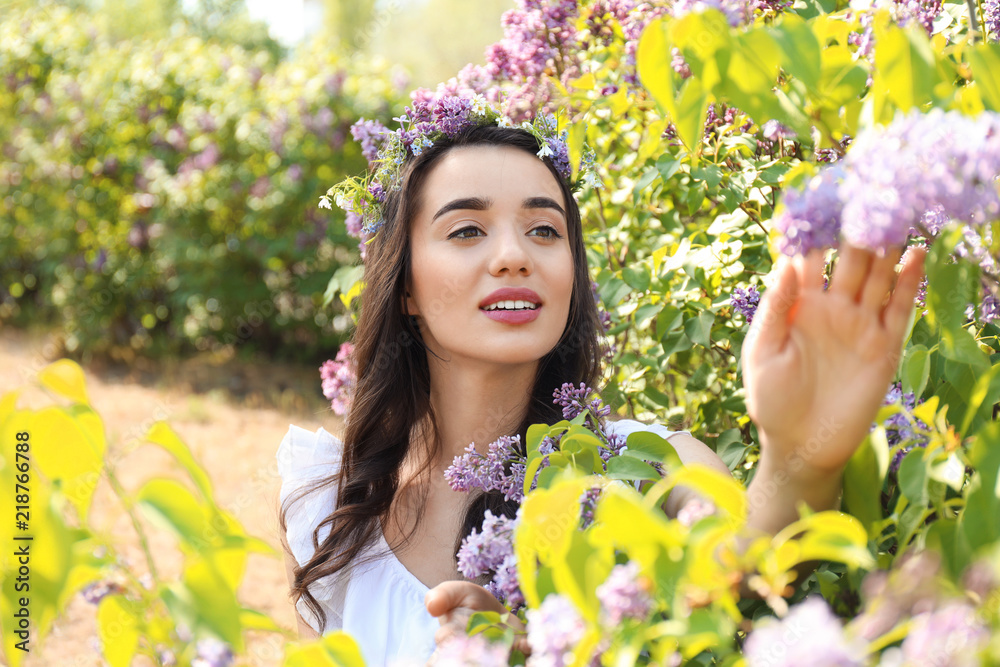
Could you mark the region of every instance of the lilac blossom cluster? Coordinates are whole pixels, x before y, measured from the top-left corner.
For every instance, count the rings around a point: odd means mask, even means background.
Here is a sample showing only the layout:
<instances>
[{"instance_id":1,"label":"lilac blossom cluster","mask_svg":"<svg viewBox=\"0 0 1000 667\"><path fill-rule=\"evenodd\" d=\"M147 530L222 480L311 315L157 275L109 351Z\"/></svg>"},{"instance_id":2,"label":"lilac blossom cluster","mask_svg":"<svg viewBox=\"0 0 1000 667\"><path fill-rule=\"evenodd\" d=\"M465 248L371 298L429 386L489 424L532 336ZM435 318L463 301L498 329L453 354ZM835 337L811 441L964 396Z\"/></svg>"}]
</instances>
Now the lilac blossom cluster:
<instances>
[{"instance_id":1,"label":"lilac blossom cluster","mask_svg":"<svg viewBox=\"0 0 1000 667\"><path fill-rule=\"evenodd\" d=\"M578 388L570 383L565 383L558 389L553 392L554 403L562 408L563 419L571 420L580 415L585 411L589 411L591 417L600 420L609 415L611 410L610 406L604 406L600 396L590 399L589 397L595 394L594 390L581 382ZM598 426L603 422L597 421L593 426Z\"/></svg>"},{"instance_id":2,"label":"lilac blossom cluster","mask_svg":"<svg viewBox=\"0 0 1000 667\"><path fill-rule=\"evenodd\" d=\"M615 565L605 582L597 587L596 594L600 604L601 617L608 626L617 626L626 619L645 620L654 608L654 602L650 594L651 582L640 574L639 565L632 560L627 563Z\"/></svg>"},{"instance_id":3,"label":"lilac blossom cluster","mask_svg":"<svg viewBox=\"0 0 1000 667\"><path fill-rule=\"evenodd\" d=\"M923 421L916 417L912 413L917 404L915 397L912 392L903 393L899 384L895 383L890 388L883 401L883 405L899 405L903 411L893 414L884 421L888 444L895 452L891 464L891 470L897 471L900 463L907 453L915 447L925 447L929 441L928 436L923 434L929 429Z\"/></svg>"},{"instance_id":4,"label":"lilac blossom cluster","mask_svg":"<svg viewBox=\"0 0 1000 667\"><path fill-rule=\"evenodd\" d=\"M752 19L751 6L744 0L677 0L673 7L673 15L678 18L690 13L701 12L711 9L719 11L725 16L731 27L738 27L746 24Z\"/></svg>"},{"instance_id":5,"label":"lilac blossom cluster","mask_svg":"<svg viewBox=\"0 0 1000 667\"><path fill-rule=\"evenodd\" d=\"M527 640L532 652L526 663L526 667L563 667L574 663L574 650L584 637L586 630L586 625L582 616L571 600L560 594L549 594L537 609L526 610L527 628Z\"/></svg>"},{"instance_id":6,"label":"lilac blossom cluster","mask_svg":"<svg viewBox=\"0 0 1000 667\"><path fill-rule=\"evenodd\" d=\"M731 299L731 304L734 311L738 312L744 316L748 324L751 324L761 297L760 293L755 285L750 285L746 288L740 287L734 287Z\"/></svg>"},{"instance_id":7,"label":"lilac blossom cluster","mask_svg":"<svg viewBox=\"0 0 1000 667\"><path fill-rule=\"evenodd\" d=\"M463 454L455 458L452 464L445 470L445 479L453 490L467 492L477 488L486 491L497 491L503 493L506 500L520 503L523 499L523 491L525 476L526 460L520 449L520 435L514 436L502 436L490 444L485 455L479 453L475 447L475 443L470 443Z\"/></svg>"},{"instance_id":8,"label":"lilac blossom cluster","mask_svg":"<svg viewBox=\"0 0 1000 667\"><path fill-rule=\"evenodd\" d=\"M334 413L342 416L347 413L351 405L356 378L351 360L353 344L345 342L339 348L335 359L327 361L319 368L322 382L322 391L325 397L331 401L331 407Z\"/></svg>"},{"instance_id":9,"label":"lilac blossom cluster","mask_svg":"<svg viewBox=\"0 0 1000 667\"><path fill-rule=\"evenodd\" d=\"M801 665L810 665L816 667L862 667L865 663L864 643L847 638L840 621L821 597L811 597L792 607L783 620L759 624L749 636L744 647L744 653L749 667L797 667Z\"/></svg>"},{"instance_id":10,"label":"lilac blossom cluster","mask_svg":"<svg viewBox=\"0 0 1000 667\"><path fill-rule=\"evenodd\" d=\"M437 667L508 667L508 650L502 643L492 642L483 634L471 635L458 634L439 645L431 657L428 664Z\"/></svg>"},{"instance_id":11,"label":"lilac blossom cluster","mask_svg":"<svg viewBox=\"0 0 1000 667\"><path fill-rule=\"evenodd\" d=\"M506 11L500 19L505 34L501 40L487 48L485 72L496 81L505 80L517 86L508 96L506 110L511 117L519 119L532 117L535 113L549 111L548 104L552 98L553 90L549 78L554 78L565 84L579 74L580 35L576 25L579 14L579 3L575 0L516 0L514 8Z\"/></svg>"},{"instance_id":12,"label":"lilac blossom cluster","mask_svg":"<svg viewBox=\"0 0 1000 667\"><path fill-rule=\"evenodd\" d=\"M848 38L848 43L857 47L857 54L859 58L871 59L875 45L874 32L874 13L882 8L889 11L895 23L901 27L905 27L908 23L915 22L922 27L929 37L933 33L934 21L942 11L943 5L942 0L874 0L860 10L858 16L861 31L850 34Z\"/></svg>"},{"instance_id":13,"label":"lilac blossom cluster","mask_svg":"<svg viewBox=\"0 0 1000 667\"><path fill-rule=\"evenodd\" d=\"M234 657L231 647L226 643L220 640L213 638L206 638L198 641L196 645L196 656L191 662L191 667L228 667L233 663Z\"/></svg>"},{"instance_id":14,"label":"lilac blossom cluster","mask_svg":"<svg viewBox=\"0 0 1000 667\"><path fill-rule=\"evenodd\" d=\"M525 603L517 580L516 558L513 548L513 535L517 525L517 520L501 516L494 516L490 510L486 510L481 530L474 529L463 541L457 556L459 572L469 579L476 579L487 575L491 575L491 581L485 586L498 600L512 609L516 609Z\"/></svg>"},{"instance_id":15,"label":"lilac blossom cluster","mask_svg":"<svg viewBox=\"0 0 1000 667\"><path fill-rule=\"evenodd\" d=\"M125 593L125 588L118 583L110 580L101 580L87 585L80 593L84 600L93 605L99 605L102 600L109 595L120 595Z\"/></svg>"},{"instance_id":16,"label":"lilac blossom cluster","mask_svg":"<svg viewBox=\"0 0 1000 667\"><path fill-rule=\"evenodd\" d=\"M580 524L581 529L585 529L594 523L594 513L597 502L600 497L602 490L600 486L594 486L584 491L581 495L579 501L581 509Z\"/></svg>"},{"instance_id":17,"label":"lilac blossom cluster","mask_svg":"<svg viewBox=\"0 0 1000 667\"><path fill-rule=\"evenodd\" d=\"M989 39L995 42L1000 42L1000 0L983 0L982 4L983 22Z\"/></svg>"},{"instance_id":18,"label":"lilac blossom cluster","mask_svg":"<svg viewBox=\"0 0 1000 667\"><path fill-rule=\"evenodd\" d=\"M786 192L782 209L774 218L775 225L784 235L779 245L785 254L805 254L809 249L836 246L839 238L857 246L878 250L905 244L910 229L918 225L928 211L936 207L950 219L976 225L1000 215L1000 191L995 180L1000 172L1000 114L985 111L975 118L936 109L926 114L899 115L889 126L866 131L857 136L843 161L824 169L802 189Z\"/></svg>"}]
</instances>

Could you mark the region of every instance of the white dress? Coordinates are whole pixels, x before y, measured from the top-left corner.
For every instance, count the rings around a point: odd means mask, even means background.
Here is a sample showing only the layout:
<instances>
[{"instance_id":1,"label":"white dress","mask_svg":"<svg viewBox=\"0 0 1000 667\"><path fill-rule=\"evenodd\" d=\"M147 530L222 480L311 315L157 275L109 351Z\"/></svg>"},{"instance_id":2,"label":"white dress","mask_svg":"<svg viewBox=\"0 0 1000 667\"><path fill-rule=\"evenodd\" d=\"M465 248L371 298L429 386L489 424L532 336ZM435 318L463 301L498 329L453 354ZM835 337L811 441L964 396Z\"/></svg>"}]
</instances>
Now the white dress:
<instances>
[{"instance_id":1,"label":"white dress","mask_svg":"<svg viewBox=\"0 0 1000 667\"><path fill-rule=\"evenodd\" d=\"M317 618L300 598L296 605L298 612L309 625L322 634L342 629L357 641L367 666L424 664L434 650L434 636L440 622L428 613L424 605L424 598L429 589L392 554L380 530L375 543L366 553L383 554L371 562L355 566L315 582L310 590L326 613L326 623L321 629ZM280 495L281 503L311 481L336 474L340 467L343 445L340 440L322 428L314 433L291 424L276 453L278 469L282 481ZM286 539L293 555L300 567L313 555L312 536L317 525L335 510L336 488L331 485L303 496L293 503L286 516ZM645 425L632 419L608 422L609 431L625 436L639 430L649 430L666 438L686 431L673 432L660 425ZM325 525L320 534L320 543L330 531Z\"/></svg>"}]
</instances>

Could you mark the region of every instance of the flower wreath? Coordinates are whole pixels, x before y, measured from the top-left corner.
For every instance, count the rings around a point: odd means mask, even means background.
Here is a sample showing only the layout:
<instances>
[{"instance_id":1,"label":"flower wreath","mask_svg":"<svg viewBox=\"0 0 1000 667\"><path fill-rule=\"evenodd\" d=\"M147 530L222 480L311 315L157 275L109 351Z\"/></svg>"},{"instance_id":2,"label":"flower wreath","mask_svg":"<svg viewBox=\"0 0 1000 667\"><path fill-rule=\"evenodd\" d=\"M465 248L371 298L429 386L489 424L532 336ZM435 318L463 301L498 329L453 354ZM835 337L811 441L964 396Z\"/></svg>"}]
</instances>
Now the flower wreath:
<instances>
[{"instance_id":1,"label":"flower wreath","mask_svg":"<svg viewBox=\"0 0 1000 667\"><path fill-rule=\"evenodd\" d=\"M393 131L383 129L378 138L380 145L366 175L347 179L333 186L321 197L320 207L331 209L333 203L344 210L362 216L362 231L369 235L375 234L384 222L382 209L388 194L401 187L401 171L407 159L417 156L443 137L452 137L472 127L491 126L518 128L531 133L538 141L541 147L537 153L539 158L547 158L575 192L583 185L599 188L600 184L594 169L594 151L585 144L577 178L573 181L567 142L568 131L559 129L557 119L551 114L540 114L531 121L515 124L503 113L489 104L483 96L470 97L444 96L427 101L418 100L404 110L404 115L393 119L400 123L400 129Z\"/></svg>"}]
</instances>

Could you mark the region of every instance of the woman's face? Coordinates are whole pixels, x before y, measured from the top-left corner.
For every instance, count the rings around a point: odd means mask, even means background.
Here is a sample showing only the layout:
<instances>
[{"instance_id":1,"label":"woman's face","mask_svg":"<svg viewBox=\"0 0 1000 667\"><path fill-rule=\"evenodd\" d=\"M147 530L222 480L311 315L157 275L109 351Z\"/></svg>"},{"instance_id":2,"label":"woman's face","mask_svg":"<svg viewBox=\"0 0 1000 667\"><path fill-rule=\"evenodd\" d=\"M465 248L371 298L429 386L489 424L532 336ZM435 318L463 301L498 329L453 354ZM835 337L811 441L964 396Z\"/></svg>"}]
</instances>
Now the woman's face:
<instances>
[{"instance_id":1,"label":"woman's face","mask_svg":"<svg viewBox=\"0 0 1000 667\"><path fill-rule=\"evenodd\" d=\"M473 146L452 149L437 162L423 183L420 204L411 228L411 273L408 284L407 313L417 316L421 334L428 349L448 362L477 361L501 364L518 364L538 361L557 345L568 320L574 273L562 190L541 159L513 147Z\"/></svg>"}]
</instances>

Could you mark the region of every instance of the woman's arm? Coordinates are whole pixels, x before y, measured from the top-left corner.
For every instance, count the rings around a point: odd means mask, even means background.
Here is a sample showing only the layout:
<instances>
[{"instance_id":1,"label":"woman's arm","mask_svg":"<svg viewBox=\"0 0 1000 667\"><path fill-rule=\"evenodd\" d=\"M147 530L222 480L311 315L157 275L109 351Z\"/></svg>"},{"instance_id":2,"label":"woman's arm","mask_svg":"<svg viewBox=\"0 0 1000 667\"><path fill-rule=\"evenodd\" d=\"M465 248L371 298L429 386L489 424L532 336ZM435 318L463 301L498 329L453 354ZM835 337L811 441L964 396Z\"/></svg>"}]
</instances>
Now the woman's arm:
<instances>
[{"instance_id":1,"label":"woman's arm","mask_svg":"<svg viewBox=\"0 0 1000 667\"><path fill-rule=\"evenodd\" d=\"M300 640L307 641L315 640L320 638L320 634L307 623L301 616L296 608L295 613L297 622L297 626ZM294 580L294 569L297 564L293 556L285 550L284 553L284 558L286 573L289 583L290 589Z\"/></svg>"}]
</instances>

